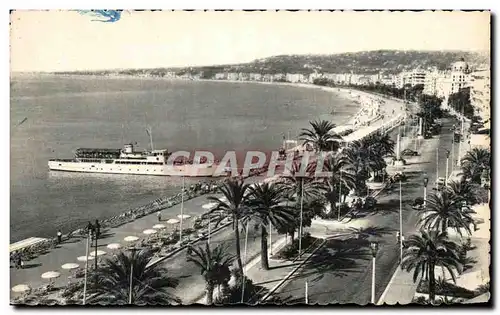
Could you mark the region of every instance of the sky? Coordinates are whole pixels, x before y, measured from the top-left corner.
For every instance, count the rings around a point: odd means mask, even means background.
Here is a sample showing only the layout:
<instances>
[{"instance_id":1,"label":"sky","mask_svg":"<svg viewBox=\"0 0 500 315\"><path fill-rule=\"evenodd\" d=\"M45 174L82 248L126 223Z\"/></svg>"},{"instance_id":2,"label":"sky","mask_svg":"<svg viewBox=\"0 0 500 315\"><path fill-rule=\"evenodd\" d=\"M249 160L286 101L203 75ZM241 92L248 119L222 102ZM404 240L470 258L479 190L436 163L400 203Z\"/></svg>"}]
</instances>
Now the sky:
<instances>
[{"instance_id":1,"label":"sky","mask_svg":"<svg viewBox=\"0 0 500 315\"><path fill-rule=\"evenodd\" d=\"M289 12L285 11L275 12L202 12L167 11L149 12L126 11L122 13L121 18L115 22L104 22L94 21L94 17L74 11L14 11L11 15L11 71L45 71L192 66L248 62L260 58L286 54L328 54L385 49L410 50L457 50L490 51L490 12Z\"/></svg>"}]
</instances>

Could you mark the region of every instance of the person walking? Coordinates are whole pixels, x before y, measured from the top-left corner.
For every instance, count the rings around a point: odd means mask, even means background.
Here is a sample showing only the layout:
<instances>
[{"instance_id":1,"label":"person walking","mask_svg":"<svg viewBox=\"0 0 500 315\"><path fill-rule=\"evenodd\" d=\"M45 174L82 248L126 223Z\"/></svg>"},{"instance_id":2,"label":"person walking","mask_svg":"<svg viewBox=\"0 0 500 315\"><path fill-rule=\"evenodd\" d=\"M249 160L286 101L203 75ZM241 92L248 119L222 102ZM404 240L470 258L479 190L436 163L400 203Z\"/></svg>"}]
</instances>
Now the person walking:
<instances>
[{"instance_id":1,"label":"person walking","mask_svg":"<svg viewBox=\"0 0 500 315\"><path fill-rule=\"evenodd\" d=\"M95 231L96 239L98 239L100 235L100 225L97 219L96 218L94 227Z\"/></svg>"},{"instance_id":2,"label":"person walking","mask_svg":"<svg viewBox=\"0 0 500 315\"><path fill-rule=\"evenodd\" d=\"M160 209L157 213L158 222L161 222L161 211Z\"/></svg>"},{"instance_id":3,"label":"person walking","mask_svg":"<svg viewBox=\"0 0 500 315\"><path fill-rule=\"evenodd\" d=\"M61 244L62 240L62 233L59 229L57 232L57 243L60 244Z\"/></svg>"}]
</instances>

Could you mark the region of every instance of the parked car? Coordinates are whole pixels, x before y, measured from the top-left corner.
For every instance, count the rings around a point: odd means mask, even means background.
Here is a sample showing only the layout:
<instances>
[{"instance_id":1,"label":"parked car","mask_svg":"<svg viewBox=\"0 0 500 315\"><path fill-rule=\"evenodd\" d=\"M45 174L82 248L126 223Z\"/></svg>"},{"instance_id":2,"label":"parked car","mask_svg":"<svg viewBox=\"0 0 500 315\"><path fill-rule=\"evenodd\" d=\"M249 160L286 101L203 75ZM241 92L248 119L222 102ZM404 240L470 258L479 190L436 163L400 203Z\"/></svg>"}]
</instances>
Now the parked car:
<instances>
[{"instance_id":1,"label":"parked car","mask_svg":"<svg viewBox=\"0 0 500 315\"><path fill-rule=\"evenodd\" d=\"M419 155L418 152L410 149L406 149L401 152L401 155L406 156L417 156Z\"/></svg>"},{"instance_id":2,"label":"parked car","mask_svg":"<svg viewBox=\"0 0 500 315\"><path fill-rule=\"evenodd\" d=\"M444 187L445 183L445 178L443 177L439 177L437 180L437 184L438 188Z\"/></svg>"}]
</instances>

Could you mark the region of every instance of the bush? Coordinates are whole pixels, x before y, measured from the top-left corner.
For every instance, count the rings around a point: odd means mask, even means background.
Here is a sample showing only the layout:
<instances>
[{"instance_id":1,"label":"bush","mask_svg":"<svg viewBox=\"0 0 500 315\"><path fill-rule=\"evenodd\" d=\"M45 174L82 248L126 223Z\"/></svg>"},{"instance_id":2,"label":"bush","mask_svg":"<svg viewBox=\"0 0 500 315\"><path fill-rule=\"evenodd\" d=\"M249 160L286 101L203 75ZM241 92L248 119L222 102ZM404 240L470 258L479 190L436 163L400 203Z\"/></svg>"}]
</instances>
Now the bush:
<instances>
[{"instance_id":1,"label":"bush","mask_svg":"<svg viewBox=\"0 0 500 315\"><path fill-rule=\"evenodd\" d=\"M298 255L299 241L298 239L295 239L292 243L287 245L282 249L278 252L277 257L281 259L290 260L294 258ZM311 234L307 232L303 234L301 247L302 245L302 251L303 251L313 244L312 243L315 241L315 238L310 235Z\"/></svg>"},{"instance_id":2,"label":"bush","mask_svg":"<svg viewBox=\"0 0 500 315\"><path fill-rule=\"evenodd\" d=\"M321 211L318 215L321 219L330 220L337 220L338 218L338 209L336 208L327 213L323 211ZM351 209L347 203L342 203L340 206L340 215L342 216L348 213Z\"/></svg>"}]
</instances>

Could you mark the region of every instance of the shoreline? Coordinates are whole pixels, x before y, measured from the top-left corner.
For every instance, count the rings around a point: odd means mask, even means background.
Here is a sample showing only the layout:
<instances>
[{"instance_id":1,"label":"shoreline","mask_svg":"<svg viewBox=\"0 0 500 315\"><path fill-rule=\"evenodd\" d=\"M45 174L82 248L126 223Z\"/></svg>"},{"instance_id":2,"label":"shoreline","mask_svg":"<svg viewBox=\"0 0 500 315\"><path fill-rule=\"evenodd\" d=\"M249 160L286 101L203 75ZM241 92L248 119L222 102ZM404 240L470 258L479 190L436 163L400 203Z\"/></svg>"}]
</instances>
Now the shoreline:
<instances>
[{"instance_id":1,"label":"shoreline","mask_svg":"<svg viewBox=\"0 0 500 315\"><path fill-rule=\"evenodd\" d=\"M75 77L89 79L99 78L124 79L141 79L154 80L177 81L192 81L238 83L251 83L278 86L286 86L313 89L318 89L333 94L339 98L359 105L359 110L349 118L348 122L341 125L337 125L336 128L352 129L353 132L365 126L362 124L358 126L351 124L364 110L369 109L377 99L384 99L389 100L378 95L356 90L345 88L340 88L328 87L311 84L283 82L242 81L228 80L212 80L208 79L192 80L187 80L175 78L166 78L144 77L122 75L122 76L79 75L59 75L51 74L51 76ZM112 222L119 218L128 223L144 215L147 215L157 210L150 210L151 206L161 200L166 203L169 203L168 199L176 199L180 193L169 197L159 197L155 200L143 203L144 205L129 209L119 214L102 220L101 222ZM66 235L73 235L82 228L78 228ZM163 210L171 207L175 204L168 204ZM376 116L372 116L368 121L379 118ZM45 239L50 242L54 238ZM214 182L220 182L219 180L213 179ZM142 215L136 216L143 211ZM144 214L145 211L149 213Z\"/></svg>"}]
</instances>

